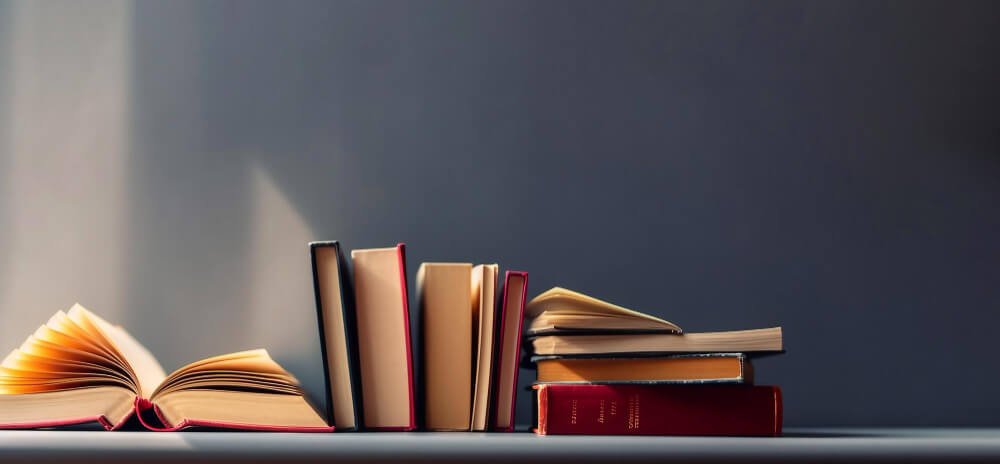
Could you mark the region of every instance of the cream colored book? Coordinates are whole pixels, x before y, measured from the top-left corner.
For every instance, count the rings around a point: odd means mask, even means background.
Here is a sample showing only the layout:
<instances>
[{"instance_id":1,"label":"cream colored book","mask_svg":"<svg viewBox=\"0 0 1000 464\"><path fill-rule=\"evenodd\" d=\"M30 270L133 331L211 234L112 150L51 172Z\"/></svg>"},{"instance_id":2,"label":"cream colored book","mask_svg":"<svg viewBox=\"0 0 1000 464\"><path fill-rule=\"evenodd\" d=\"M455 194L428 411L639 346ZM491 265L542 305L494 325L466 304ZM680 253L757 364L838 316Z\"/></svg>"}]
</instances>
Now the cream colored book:
<instances>
[{"instance_id":1,"label":"cream colored book","mask_svg":"<svg viewBox=\"0 0 1000 464\"><path fill-rule=\"evenodd\" d=\"M567 289L555 287L533 298L526 307L527 333L534 337L531 341L535 356L558 355L588 355L638 353L677 353L710 352L747 353L758 352L778 352L783 350L782 331L780 327L760 329L697 333L685 333L674 323Z\"/></svg>"},{"instance_id":2,"label":"cream colored book","mask_svg":"<svg viewBox=\"0 0 1000 464\"><path fill-rule=\"evenodd\" d=\"M681 333L682 329L671 322L617 305L574 291L558 287L554 287L532 299L527 305L525 317L528 321L527 331L531 335L574 331L587 332L640 331L674 333Z\"/></svg>"},{"instance_id":3,"label":"cream colored book","mask_svg":"<svg viewBox=\"0 0 1000 464\"><path fill-rule=\"evenodd\" d=\"M7 356L0 367L0 428L37 428L96 423L108 430L118 429L135 415L145 427L155 430L176 430L192 427L204 427L280 431L325 432L333 429L307 400L297 380L279 365L262 349L226 354L191 363L167 375L152 354L121 327L108 322L76 304L67 312L59 312Z\"/></svg>"},{"instance_id":4,"label":"cream colored book","mask_svg":"<svg viewBox=\"0 0 1000 464\"><path fill-rule=\"evenodd\" d=\"M420 303L422 357L423 363L424 427L430 430L447 431L484 431L487 425L488 405L493 372L496 291L498 268L496 264L474 266L470 263L423 263L417 273L418 299Z\"/></svg>"},{"instance_id":5,"label":"cream colored book","mask_svg":"<svg viewBox=\"0 0 1000 464\"><path fill-rule=\"evenodd\" d=\"M680 334L644 334L580 335L552 335L538 336L531 341L534 356L565 355L588 355L646 353L737 353L778 352L783 351L781 327L760 329Z\"/></svg>"},{"instance_id":6,"label":"cream colored book","mask_svg":"<svg viewBox=\"0 0 1000 464\"><path fill-rule=\"evenodd\" d=\"M408 294L406 275L405 244L398 244L390 248L352 250L354 291L358 354L360 370L363 425L367 430L394 431L409 431L415 428L416 420L413 381L413 368L410 338Z\"/></svg>"}]
</instances>

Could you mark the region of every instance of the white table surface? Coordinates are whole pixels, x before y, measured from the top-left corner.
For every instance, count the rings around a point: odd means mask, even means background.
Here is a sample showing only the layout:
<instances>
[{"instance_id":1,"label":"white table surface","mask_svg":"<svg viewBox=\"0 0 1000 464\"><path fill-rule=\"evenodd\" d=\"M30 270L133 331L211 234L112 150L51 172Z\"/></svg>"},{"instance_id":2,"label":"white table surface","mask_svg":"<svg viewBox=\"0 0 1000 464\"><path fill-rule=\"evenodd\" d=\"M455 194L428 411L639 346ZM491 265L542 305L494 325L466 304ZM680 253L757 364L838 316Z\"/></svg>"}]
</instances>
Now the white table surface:
<instances>
[{"instance_id":1,"label":"white table surface","mask_svg":"<svg viewBox=\"0 0 1000 464\"><path fill-rule=\"evenodd\" d=\"M846 462L1000 462L1000 429L959 429L953 428L897 429L812 428L808 429L786 429L786 436L777 438L555 436L541 437L528 433L496 434L455 433L367 433L299 434L202 432L175 433L76 431L0 431L0 463L91 462L315 462L338 463L371 462L500 462L508 463L555 462Z\"/></svg>"}]
</instances>

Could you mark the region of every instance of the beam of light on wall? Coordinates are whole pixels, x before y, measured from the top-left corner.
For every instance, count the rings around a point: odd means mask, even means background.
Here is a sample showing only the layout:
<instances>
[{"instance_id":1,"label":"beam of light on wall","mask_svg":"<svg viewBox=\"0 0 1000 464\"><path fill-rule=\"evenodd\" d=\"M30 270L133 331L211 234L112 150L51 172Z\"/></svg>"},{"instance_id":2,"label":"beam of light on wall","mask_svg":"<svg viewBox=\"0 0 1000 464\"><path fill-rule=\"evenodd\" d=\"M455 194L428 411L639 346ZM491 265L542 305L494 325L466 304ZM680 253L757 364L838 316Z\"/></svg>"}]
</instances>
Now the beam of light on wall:
<instances>
[{"instance_id":1,"label":"beam of light on wall","mask_svg":"<svg viewBox=\"0 0 1000 464\"><path fill-rule=\"evenodd\" d=\"M283 193L267 170L256 164L251 164L252 211L250 249L251 255L248 279L251 295L245 313L251 320L250 329L244 341L268 348L273 355L277 354L281 363L301 376L315 371L314 361L318 358L319 348L312 287L312 280L307 243L315 238L307 221Z\"/></svg>"},{"instance_id":2,"label":"beam of light on wall","mask_svg":"<svg viewBox=\"0 0 1000 464\"><path fill-rule=\"evenodd\" d=\"M0 342L7 346L18 342L57 310L69 308L76 300L114 321L124 311L123 258L125 199L125 162L129 145L127 128L130 92L130 3L122 1L65 1L43 2L20 1L6 5L8 61L3 63L5 104L3 120L9 121L0 162L4 203L0 208L4 228L0 242L0 313Z\"/></svg>"}]
</instances>

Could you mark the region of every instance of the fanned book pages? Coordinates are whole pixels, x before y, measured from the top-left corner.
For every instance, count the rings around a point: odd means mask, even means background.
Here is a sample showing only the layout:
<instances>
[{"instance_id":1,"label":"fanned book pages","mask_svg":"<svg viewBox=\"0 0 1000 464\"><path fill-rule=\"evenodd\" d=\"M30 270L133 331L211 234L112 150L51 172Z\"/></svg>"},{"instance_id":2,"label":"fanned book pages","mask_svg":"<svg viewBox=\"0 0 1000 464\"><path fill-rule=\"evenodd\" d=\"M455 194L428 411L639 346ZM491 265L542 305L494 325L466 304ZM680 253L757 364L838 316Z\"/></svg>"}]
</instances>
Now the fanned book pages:
<instances>
[{"instance_id":1,"label":"fanned book pages","mask_svg":"<svg viewBox=\"0 0 1000 464\"><path fill-rule=\"evenodd\" d=\"M551 333L604 333L621 332L682 333L681 328L671 322L629 309L574 291L558 287L554 287L532 299L528 304L525 317L530 320L527 331L529 335L539 335Z\"/></svg>"},{"instance_id":2,"label":"fanned book pages","mask_svg":"<svg viewBox=\"0 0 1000 464\"><path fill-rule=\"evenodd\" d=\"M121 327L109 323L77 304L66 312L59 312L7 356L0 367L0 428L37 428L96 423L109 430L120 428L134 414L149 429L167 431L201 426L205 427L271 431L326 432L334 430L307 400L297 380L269 357L264 349L227 354L194 362L167 375L154 356Z\"/></svg>"}]
</instances>

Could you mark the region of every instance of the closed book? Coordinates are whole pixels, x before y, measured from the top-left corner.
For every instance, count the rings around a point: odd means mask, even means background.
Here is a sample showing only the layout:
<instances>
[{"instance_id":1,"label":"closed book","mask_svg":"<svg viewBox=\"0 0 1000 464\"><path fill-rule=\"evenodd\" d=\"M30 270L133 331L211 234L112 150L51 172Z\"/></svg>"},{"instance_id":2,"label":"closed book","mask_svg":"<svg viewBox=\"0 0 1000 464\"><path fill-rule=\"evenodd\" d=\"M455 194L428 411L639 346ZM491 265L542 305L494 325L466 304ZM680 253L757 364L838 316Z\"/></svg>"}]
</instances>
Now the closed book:
<instances>
[{"instance_id":1,"label":"closed book","mask_svg":"<svg viewBox=\"0 0 1000 464\"><path fill-rule=\"evenodd\" d=\"M669 435L738 436L779 436L782 429L782 404L780 388L771 386L717 385L554 385L536 385L538 415L536 431L539 435L579 434L584 435Z\"/></svg>"},{"instance_id":2,"label":"closed book","mask_svg":"<svg viewBox=\"0 0 1000 464\"><path fill-rule=\"evenodd\" d=\"M415 428L415 412L406 267L404 243L391 248L352 250L356 327L361 383L361 395L363 424L366 429L381 431L409 431Z\"/></svg>"},{"instance_id":3,"label":"closed book","mask_svg":"<svg viewBox=\"0 0 1000 464\"><path fill-rule=\"evenodd\" d=\"M474 366L473 357L472 263L422 263L416 275L417 298L420 315L421 345L420 351L423 411L422 427L430 430L443 431L469 431L472 407L473 370Z\"/></svg>"},{"instance_id":4,"label":"closed book","mask_svg":"<svg viewBox=\"0 0 1000 464\"><path fill-rule=\"evenodd\" d=\"M352 288L342 251L337 241L309 242L313 277L315 299L322 352L326 374L327 416L339 431L350 431L359 429L360 389L352 300L350 293Z\"/></svg>"},{"instance_id":5,"label":"closed book","mask_svg":"<svg viewBox=\"0 0 1000 464\"><path fill-rule=\"evenodd\" d=\"M493 405L493 431L510 432L514 430L519 361L521 349L521 337L528 280L528 272L506 271L502 297L496 368L496 384Z\"/></svg>"},{"instance_id":6,"label":"closed book","mask_svg":"<svg viewBox=\"0 0 1000 464\"><path fill-rule=\"evenodd\" d=\"M753 383L752 363L746 355L739 353L706 353L633 357L584 357L540 356L532 358L537 367L537 383L601 383L614 384L618 383L669 384L712 383Z\"/></svg>"},{"instance_id":7,"label":"closed book","mask_svg":"<svg viewBox=\"0 0 1000 464\"><path fill-rule=\"evenodd\" d=\"M419 353L421 370L422 426L428 430L445 431L486 431L493 373L496 291L498 264L487 264L474 266L470 263L423 263L417 273L417 284L420 331Z\"/></svg>"}]
</instances>

